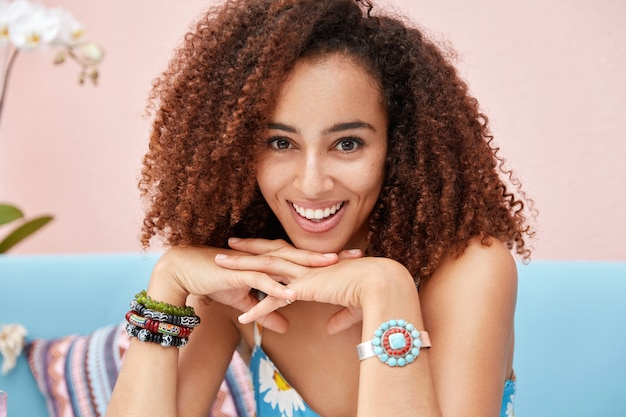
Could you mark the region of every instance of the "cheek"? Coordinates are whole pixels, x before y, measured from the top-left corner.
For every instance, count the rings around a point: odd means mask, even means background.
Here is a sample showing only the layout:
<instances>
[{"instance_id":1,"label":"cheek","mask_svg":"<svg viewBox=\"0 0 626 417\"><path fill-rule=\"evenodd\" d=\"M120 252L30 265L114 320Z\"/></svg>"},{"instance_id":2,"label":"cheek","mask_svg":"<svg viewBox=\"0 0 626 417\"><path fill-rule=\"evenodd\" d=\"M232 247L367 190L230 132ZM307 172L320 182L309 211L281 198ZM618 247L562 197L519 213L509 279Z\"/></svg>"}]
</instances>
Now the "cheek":
<instances>
[{"instance_id":1,"label":"cheek","mask_svg":"<svg viewBox=\"0 0 626 417\"><path fill-rule=\"evenodd\" d=\"M283 184L282 182L285 176L280 174L281 169L278 164L269 162L265 160L260 162L257 166L256 179L260 190L265 199L268 200L268 197L276 192Z\"/></svg>"},{"instance_id":2,"label":"cheek","mask_svg":"<svg viewBox=\"0 0 626 417\"><path fill-rule=\"evenodd\" d=\"M365 170L361 170L359 174L351 176L351 180L349 183L349 187L359 194L364 198L376 200L378 197L384 181L384 166L377 164L372 164Z\"/></svg>"},{"instance_id":3,"label":"cheek","mask_svg":"<svg viewBox=\"0 0 626 417\"><path fill-rule=\"evenodd\" d=\"M270 180L272 176L270 174L267 170L261 167L260 166L257 170L256 178L259 188L264 196L269 188L271 188L271 182Z\"/></svg>"}]
</instances>

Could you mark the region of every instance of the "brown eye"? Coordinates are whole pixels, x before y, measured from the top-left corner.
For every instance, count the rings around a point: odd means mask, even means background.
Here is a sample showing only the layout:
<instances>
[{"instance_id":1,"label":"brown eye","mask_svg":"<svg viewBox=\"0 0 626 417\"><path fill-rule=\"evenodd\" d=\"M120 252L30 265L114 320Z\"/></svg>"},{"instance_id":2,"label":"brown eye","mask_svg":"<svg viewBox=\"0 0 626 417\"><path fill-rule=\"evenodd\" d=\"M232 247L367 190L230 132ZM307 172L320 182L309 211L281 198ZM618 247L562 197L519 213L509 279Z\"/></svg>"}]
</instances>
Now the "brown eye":
<instances>
[{"instance_id":1,"label":"brown eye","mask_svg":"<svg viewBox=\"0 0 626 417\"><path fill-rule=\"evenodd\" d=\"M291 148L291 144L287 138L281 137L275 137L268 140L268 144L271 148L279 150L283 150Z\"/></svg>"},{"instance_id":2,"label":"brown eye","mask_svg":"<svg viewBox=\"0 0 626 417\"><path fill-rule=\"evenodd\" d=\"M360 139L354 138L342 138L337 142L336 147L337 150L345 152L352 152L359 148L358 147L362 145L362 141Z\"/></svg>"}]
</instances>

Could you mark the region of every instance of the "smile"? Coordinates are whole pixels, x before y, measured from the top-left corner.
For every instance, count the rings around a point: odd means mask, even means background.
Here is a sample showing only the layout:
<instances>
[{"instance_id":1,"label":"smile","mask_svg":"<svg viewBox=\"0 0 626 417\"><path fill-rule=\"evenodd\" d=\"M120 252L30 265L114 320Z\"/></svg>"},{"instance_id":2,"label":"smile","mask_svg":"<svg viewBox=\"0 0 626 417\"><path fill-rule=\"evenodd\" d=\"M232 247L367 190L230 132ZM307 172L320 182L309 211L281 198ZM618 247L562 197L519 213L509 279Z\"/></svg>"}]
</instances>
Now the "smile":
<instances>
[{"instance_id":1,"label":"smile","mask_svg":"<svg viewBox=\"0 0 626 417\"><path fill-rule=\"evenodd\" d=\"M309 220L316 221L320 221L325 219L331 216L341 209L344 203L342 202L325 208L317 208L315 209L302 207L294 203L292 205L294 209L300 216Z\"/></svg>"}]
</instances>

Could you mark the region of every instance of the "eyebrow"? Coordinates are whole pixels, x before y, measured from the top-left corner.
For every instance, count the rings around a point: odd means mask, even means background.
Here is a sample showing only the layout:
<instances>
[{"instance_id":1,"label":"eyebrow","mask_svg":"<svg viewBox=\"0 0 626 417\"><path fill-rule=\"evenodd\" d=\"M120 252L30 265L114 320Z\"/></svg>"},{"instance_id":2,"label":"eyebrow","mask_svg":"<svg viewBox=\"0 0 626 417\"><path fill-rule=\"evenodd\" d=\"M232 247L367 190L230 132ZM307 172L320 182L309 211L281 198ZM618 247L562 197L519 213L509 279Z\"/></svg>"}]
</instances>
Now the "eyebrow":
<instances>
[{"instance_id":1,"label":"eyebrow","mask_svg":"<svg viewBox=\"0 0 626 417\"><path fill-rule=\"evenodd\" d=\"M291 126L281 123L269 123L268 125L268 129L276 130L280 130L292 133L298 133L297 129Z\"/></svg>"},{"instance_id":2,"label":"eyebrow","mask_svg":"<svg viewBox=\"0 0 626 417\"><path fill-rule=\"evenodd\" d=\"M376 129L369 123L357 120L357 121L338 123L322 131L323 135L340 132L345 130L362 129L367 129L376 132ZM268 126L269 129L280 130L287 132L294 133L298 133L298 130L294 127L281 123L269 123Z\"/></svg>"}]
</instances>

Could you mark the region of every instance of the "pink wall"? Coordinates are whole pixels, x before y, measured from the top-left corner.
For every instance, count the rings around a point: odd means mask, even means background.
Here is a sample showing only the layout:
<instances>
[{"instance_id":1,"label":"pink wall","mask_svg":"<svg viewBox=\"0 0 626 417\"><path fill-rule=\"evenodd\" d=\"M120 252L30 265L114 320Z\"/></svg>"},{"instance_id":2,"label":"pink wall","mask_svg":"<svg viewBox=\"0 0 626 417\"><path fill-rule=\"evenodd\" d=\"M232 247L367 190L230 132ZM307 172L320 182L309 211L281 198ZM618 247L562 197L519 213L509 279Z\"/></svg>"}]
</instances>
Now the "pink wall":
<instances>
[{"instance_id":1,"label":"pink wall","mask_svg":"<svg viewBox=\"0 0 626 417\"><path fill-rule=\"evenodd\" d=\"M618 0L564 0L519 2L444 0L438 1L395 0L398 9L404 10L436 37L450 42L458 53L458 66L491 120L497 142L511 167L515 168L540 211L534 258L626 260L625 171L621 167L626 158L625 80L626 52L625 2ZM21 54L16 64L0 128L0 200L20 205L30 216L53 213L56 219L40 233L16 247L14 253L116 252L139 250L137 234L142 220L136 182L149 128L142 109L153 78L164 68L170 53L194 17L209 3L204 0L130 0L48 0L45 4L65 7L86 25L90 37L103 45L107 51L98 87L76 85L77 68L69 63L57 68L51 64L52 53Z\"/></svg>"}]
</instances>

